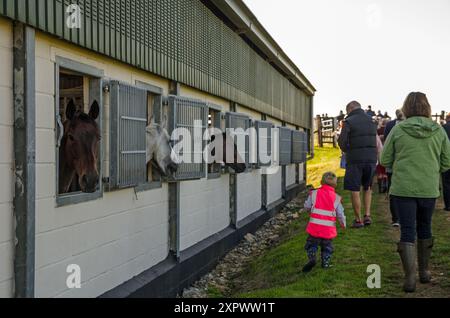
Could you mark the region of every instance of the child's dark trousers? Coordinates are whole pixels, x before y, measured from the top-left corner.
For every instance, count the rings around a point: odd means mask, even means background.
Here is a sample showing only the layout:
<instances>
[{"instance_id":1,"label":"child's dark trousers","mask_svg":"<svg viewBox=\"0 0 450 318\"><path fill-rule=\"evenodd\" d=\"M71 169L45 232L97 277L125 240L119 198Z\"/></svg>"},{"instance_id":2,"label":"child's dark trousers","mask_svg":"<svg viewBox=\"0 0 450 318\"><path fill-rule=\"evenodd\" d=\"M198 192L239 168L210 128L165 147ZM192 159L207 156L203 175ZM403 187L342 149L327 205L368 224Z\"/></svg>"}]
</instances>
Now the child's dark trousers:
<instances>
[{"instance_id":1,"label":"child's dark trousers","mask_svg":"<svg viewBox=\"0 0 450 318\"><path fill-rule=\"evenodd\" d=\"M321 249L321 255L322 267L329 267L331 259L334 249L331 239L325 239L314 237L309 235L306 242L305 249L307 253L309 260L315 262L316 260L316 255L320 246Z\"/></svg>"}]
</instances>

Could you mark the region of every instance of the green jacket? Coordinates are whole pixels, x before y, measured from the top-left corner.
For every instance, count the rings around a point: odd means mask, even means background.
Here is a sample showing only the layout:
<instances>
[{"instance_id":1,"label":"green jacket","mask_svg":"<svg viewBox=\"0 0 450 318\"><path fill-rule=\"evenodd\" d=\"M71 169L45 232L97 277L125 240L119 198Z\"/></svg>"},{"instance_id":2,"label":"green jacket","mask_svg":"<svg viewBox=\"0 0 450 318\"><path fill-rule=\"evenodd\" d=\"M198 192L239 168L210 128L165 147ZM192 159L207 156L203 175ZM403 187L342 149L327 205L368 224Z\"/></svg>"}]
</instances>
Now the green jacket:
<instances>
[{"instance_id":1,"label":"green jacket","mask_svg":"<svg viewBox=\"0 0 450 318\"><path fill-rule=\"evenodd\" d=\"M392 168L393 172L390 194L396 196L420 198L438 198L440 195L439 187L440 173L450 170L450 141L444 129L439 125L430 119L423 117L412 117L395 126L387 138L380 160L381 165L387 168Z\"/></svg>"}]
</instances>

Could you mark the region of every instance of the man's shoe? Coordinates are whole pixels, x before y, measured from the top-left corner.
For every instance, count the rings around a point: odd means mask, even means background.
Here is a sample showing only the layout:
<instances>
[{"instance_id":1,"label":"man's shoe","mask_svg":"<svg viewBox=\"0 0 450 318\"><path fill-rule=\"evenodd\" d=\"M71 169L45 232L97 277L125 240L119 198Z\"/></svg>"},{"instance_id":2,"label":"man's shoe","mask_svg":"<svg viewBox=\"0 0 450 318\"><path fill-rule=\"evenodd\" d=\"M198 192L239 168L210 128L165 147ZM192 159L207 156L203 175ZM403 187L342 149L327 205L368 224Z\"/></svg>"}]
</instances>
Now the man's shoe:
<instances>
[{"instance_id":1,"label":"man's shoe","mask_svg":"<svg viewBox=\"0 0 450 318\"><path fill-rule=\"evenodd\" d=\"M354 220L351 227L354 229L357 229L364 228L364 224L360 221Z\"/></svg>"},{"instance_id":2,"label":"man's shoe","mask_svg":"<svg viewBox=\"0 0 450 318\"><path fill-rule=\"evenodd\" d=\"M399 228L400 226L401 225L397 222L393 222L391 225L393 226L391 227Z\"/></svg>"},{"instance_id":3,"label":"man's shoe","mask_svg":"<svg viewBox=\"0 0 450 318\"><path fill-rule=\"evenodd\" d=\"M364 218L364 226L370 226L372 224L372 220L370 216L365 215Z\"/></svg>"}]
</instances>

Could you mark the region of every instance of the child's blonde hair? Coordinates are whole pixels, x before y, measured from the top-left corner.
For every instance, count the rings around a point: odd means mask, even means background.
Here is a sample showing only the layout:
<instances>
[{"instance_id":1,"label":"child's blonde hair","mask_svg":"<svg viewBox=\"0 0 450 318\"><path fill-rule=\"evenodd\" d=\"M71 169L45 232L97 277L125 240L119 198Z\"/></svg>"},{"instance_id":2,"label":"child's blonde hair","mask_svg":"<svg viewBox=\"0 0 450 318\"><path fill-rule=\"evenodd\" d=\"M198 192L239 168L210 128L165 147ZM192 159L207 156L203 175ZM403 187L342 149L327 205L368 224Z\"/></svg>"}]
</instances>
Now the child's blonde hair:
<instances>
[{"instance_id":1,"label":"child's blonde hair","mask_svg":"<svg viewBox=\"0 0 450 318\"><path fill-rule=\"evenodd\" d=\"M335 188L337 187L337 176L332 172L327 172L323 174L321 182L322 185L327 185L331 186Z\"/></svg>"}]
</instances>

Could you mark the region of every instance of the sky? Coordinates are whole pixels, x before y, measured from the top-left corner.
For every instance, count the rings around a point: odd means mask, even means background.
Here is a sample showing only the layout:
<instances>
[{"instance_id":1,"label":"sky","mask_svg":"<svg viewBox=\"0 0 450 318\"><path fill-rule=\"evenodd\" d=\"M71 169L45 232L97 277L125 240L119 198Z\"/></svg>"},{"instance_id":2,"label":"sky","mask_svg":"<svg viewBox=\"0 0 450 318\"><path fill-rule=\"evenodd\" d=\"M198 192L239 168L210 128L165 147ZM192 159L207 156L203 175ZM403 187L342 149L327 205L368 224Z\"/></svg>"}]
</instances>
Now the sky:
<instances>
[{"instance_id":1,"label":"sky","mask_svg":"<svg viewBox=\"0 0 450 318\"><path fill-rule=\"evenodd\" d=\"M365 108L370 104L375 111L388 111L391 117L397 108L401 107L408 93L412 91L420 91L426 94L432 106L433 113L444 111L450 112L450 41L450 0L244 0L261 23L317 90L314 102L315 114L337 115L352 100L358 100Z\"/></svg>"}]
</instances>

